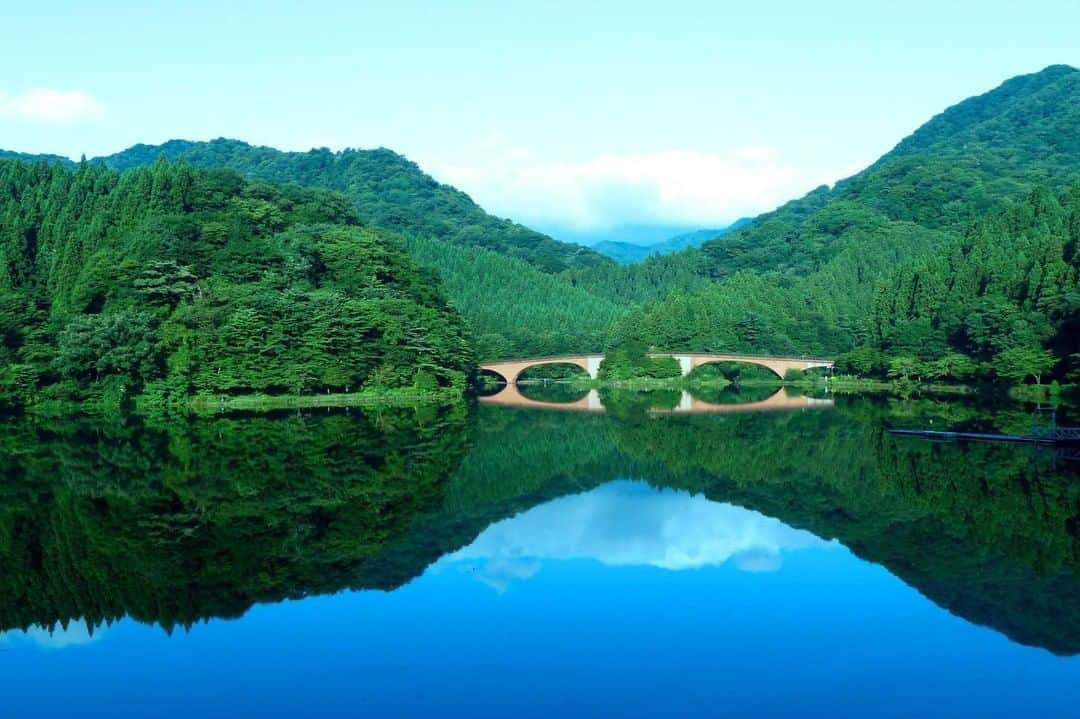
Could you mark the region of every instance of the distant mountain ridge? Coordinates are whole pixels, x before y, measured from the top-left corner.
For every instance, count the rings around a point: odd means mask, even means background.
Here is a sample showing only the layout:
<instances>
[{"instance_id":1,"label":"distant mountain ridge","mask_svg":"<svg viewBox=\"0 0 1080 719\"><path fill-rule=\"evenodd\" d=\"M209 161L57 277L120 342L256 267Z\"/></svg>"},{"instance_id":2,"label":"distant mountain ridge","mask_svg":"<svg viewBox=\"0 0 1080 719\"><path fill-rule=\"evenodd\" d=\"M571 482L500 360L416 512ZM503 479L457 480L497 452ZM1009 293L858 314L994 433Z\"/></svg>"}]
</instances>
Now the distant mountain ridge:
<instances>
[{"instance_id":1,"label":"distant mountain ridge","mask_svg":"<svg viewBox=\"0 0 1080 719\"><path fill-rule=\"evenodd\" d=\"M1080 71L1067 65L1053 65L1039 72L1012 78L990 92L964 100L935 116L866 169L831 188L823 186L770 212L756 217L742 229L701 245L706 258L701 268L711 277L722 278L740 270L788 272L808 276L841 251L853 236L874 224L911 222L930 230L957 233L973 220L1041 185L1061 193L1080 172ZM849 211L857 205L863 213L856 220Z\"/></svg>"},{"instance_id":2,"label":"distant mountain ridge","mask_svg":"<svg viewBox=\"0 0 1080 719\"><path fill-rule=\"evenodd\" d=\"M423 236L464 246L480 247L515 258L550 273L611 263L609 259L585 247L559 241L517 223L488 214L465 193L432 179L415 163L388 149L330 151L324 148L301 152L287 152L230 139L221 138L206 142L175 139L158 145L138 144L120 152L92 159L118 171L151 165L162 155L172 161L181 160L197 168L230 168L251 179L329 189L341 192L351 201L362 223L408 236ZM60 162L70 168L76 164L55 155L31 155L0 151L0 155L18 159Z\"/></svg>"},{"instance_id":3,"label":"distant mountain ridge","mask_svg":"<svg viewBox=\"0 0 1080 719\"><path fill-rule=\"evenodd\" d=\"M608 256L622 264L630 264L643 261L653 255L664 255L680 251L690 247L695 247L748 224L752 220L743 218L726 227L711 229L701 229L678 234L659 242L645 245L628 242L605 240L591 246L594 250Z\"/></svg>"}]
</instances>

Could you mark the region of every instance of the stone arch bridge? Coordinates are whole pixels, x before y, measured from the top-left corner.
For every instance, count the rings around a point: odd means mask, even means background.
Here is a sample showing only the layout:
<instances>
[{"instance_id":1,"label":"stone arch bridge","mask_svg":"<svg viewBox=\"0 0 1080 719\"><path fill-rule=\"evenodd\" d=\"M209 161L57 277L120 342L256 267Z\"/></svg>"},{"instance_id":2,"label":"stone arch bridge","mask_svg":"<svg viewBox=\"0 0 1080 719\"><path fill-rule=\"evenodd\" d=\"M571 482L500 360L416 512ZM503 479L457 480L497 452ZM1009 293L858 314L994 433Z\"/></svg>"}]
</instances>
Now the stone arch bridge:
<instances>
[{"instance_id":1,"label":"stone arch bridge","mask_svg":"<svg viewBox=\"0 0 1080 719\"><path fill-rule=\"evenodd\" d=\"M797 357L780 357L738 354L712 353L653 353L648 356L655 358L672 357L679 362L682 376L687 375L694 369L703 365L718 362L734 362L758 365L767 368L782 379L789 369L833 368L834 363L832 359ZM586 354L511 360L483 363L479 365L480 369L498 374L510 385L514 385L522 372L532 367L553 364L566 364L575 365L585 370L591 378L596 379L604 354Z\"/></svg>"}]
</instances>

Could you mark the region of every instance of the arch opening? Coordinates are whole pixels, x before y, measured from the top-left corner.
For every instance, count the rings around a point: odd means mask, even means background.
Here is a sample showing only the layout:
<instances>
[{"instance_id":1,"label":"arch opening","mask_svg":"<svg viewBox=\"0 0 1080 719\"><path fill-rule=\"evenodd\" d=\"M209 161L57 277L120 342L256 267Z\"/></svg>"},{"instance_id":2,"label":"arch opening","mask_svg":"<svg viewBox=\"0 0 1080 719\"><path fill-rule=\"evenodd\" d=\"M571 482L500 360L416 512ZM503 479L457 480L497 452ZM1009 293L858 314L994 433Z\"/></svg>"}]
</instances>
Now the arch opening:
<instances>
[{"instance_id":1,"label":"arch opening","mask_svg":"<svg viewBox=\"0 0 1080 719\"><path fill-rule=\"evenodd\" d=\"M540 402L557 403L568 403L580 401L585 398L589 391L587 383L589 379L588 372L578 364L570 362L548 362L527 367L519 373L516 384L519 392L528 399Z\"/></svg>"},{"instance_id":2,"label":"arch opening","mask_svg":"<svg viewBox=\"0 0 1080 719\"><path fill-rule=\"evenodd\" d=\"M483 397L496 395L507 387L509 383L506 377L502 374L494 370L486 368L479 368L476 375L477 385L477 396Z\"/></svg>"},{"instance_id":3,"label":"arch opening","mask_svg":"<svg viewBox=\"0 0 1080 719\"><path fill-rule=\"evenodd\" d=\"M722 377L732 384L749 383L763 383L767 382L778 383L784 379L782 375L770 366L764 364L743 360L712 360L700 364L692 370L689 376L692 379L715 379Z\"/></svg>"},{"instance_id":4,"label":"arch opening","mask_svg":"<svg viewBox=\"0 0 1080 719\"><path fill-rule=\"evenodd\" d=\"M554 382L570 382L580 380L589 380L589 375L585 368L573 362L554 362L534 363L520 372L517 378L517 383Z\"/></svg>"}]
</instances>

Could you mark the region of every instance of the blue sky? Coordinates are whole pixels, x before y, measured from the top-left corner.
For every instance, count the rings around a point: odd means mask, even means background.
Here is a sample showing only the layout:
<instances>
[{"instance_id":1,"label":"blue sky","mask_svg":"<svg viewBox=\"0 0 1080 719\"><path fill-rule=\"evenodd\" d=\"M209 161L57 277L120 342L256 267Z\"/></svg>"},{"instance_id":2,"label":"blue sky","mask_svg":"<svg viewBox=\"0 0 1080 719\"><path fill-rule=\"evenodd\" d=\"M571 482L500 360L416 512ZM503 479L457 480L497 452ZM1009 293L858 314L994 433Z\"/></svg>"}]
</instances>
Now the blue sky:
<instances>
[{"instance_id":1,"label":"blue sky","mask_svg":"<svg viewBox=\"0 0 1080 719\"><path fill-rule=\"evenodd\" d=\"M106 154L136 143L229 136L288 149L388 146L417 161L437 178L463 188L493 212L547 228L598 229L624 223L712 225L757 212L862 168L944 107L1011 77L1057 63L1080 65L1080 2L630 2L207 2L44 2L4 11L4 51L0 56L0 147L30 152Z\"/></svg>"}]
</instances>

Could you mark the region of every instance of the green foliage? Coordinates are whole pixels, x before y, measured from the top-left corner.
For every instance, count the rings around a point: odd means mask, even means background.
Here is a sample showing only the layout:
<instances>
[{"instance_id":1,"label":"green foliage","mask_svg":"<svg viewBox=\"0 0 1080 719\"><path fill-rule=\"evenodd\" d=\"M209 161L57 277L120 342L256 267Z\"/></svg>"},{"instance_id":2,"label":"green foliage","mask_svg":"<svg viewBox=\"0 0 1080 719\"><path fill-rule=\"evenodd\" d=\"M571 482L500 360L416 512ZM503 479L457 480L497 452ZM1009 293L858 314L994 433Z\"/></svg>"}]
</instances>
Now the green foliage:
<instances>
[{"instance_id":1,"label":"green foliage","mask_svg":"<svg viewBox=\"0 0 1080 719\"><path fill-rule=\"evenodd\" d=\"M157 402L180 401L193 392L242 394L399 387L462 387L473 360L461 320L442 295L436 274L413 263L397 239L358 224L343 198L325 191L247 183L230 171L197 169L164 161L123 173L85 164L72 171L53 165L0 161L0 390L11 401L26 402L35 387L45 395L118 402L151 386Z\"/></svg>"},{"instance_id":2,"label":"green foliage","mask_svg":"<svg viewBox=\"0 0 1080 719\"><path fill-rule=\"evenodd\" d=\"M461 313L471 330L478 359L499 359L600 351L606 346L615 323L625 312L625 308L528 265L524 262L481 248L456 246L445 242L418 237L409 237L407 243L410 253L420 262L436 269L443 278L449 300Z\"/></svg>"},{"instance_id":3,"label":"green foliage","mask_svg":"<svg viewBox=\"0 0 1080 719\"><path fill-rule=\"evenodd\" d=\"M630 342L607 352L598 372L599 379L603 381L615 381L650 378L657 379L676 378L681 376L681 368L679 362L672 357L648 357L644 345Z\"/></svg>"},{"instance_id":4,"label":"green foliage","mask_svg":"<svg viewBox=\"0 0 1080 719\"><path fill-rule=\"evenodd\" d=\"M1021 383L1028 377L1034 378L1037 384L1041 384L1042 376L1048 374L1055 364L1055 358L1048 350L1025 347L1013 347L999 353L994 359L993 364L995 372L1001 377Z\"/></svg>"}]
</instances>

